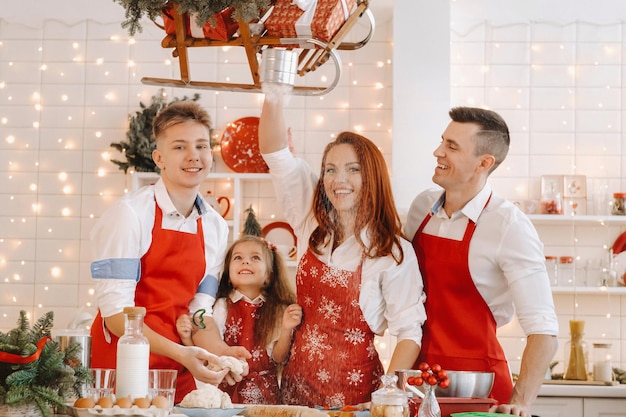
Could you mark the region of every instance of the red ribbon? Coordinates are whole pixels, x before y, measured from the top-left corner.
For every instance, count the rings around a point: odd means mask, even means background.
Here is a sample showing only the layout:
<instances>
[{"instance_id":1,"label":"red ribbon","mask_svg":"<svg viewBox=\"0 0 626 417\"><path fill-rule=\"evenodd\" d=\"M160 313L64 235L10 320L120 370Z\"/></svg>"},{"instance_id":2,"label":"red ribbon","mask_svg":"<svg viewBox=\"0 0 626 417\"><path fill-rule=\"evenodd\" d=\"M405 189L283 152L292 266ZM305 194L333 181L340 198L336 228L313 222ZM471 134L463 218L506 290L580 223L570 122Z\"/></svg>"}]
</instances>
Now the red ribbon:
<instances>
[{"instance_id":1,"label":"red ribbon","mask_svg":"<svg viewBox=\"0 0 626 417\"><path fill-rule=\"evenodd\" d=\"M21 355L4 352L0 352L0 362L10 363L15 364L27 364L32 362L36 360L40 357L44 345L52 338L48 336L44 336L37 344L37 351L32 354L28 356L21 356Z\"/></svg>"}]
</instances>

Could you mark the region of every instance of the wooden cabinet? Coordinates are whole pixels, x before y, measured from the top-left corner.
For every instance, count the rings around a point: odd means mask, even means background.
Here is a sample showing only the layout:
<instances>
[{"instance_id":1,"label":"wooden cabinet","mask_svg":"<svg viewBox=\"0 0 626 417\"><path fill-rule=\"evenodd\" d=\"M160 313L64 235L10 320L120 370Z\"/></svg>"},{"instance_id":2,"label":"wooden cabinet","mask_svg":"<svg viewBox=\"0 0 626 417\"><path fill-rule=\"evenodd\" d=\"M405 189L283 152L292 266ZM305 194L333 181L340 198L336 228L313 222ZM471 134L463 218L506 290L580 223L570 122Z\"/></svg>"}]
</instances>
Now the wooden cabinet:
<instances>
[{"instance_id":1,"label":"wooden cabinet","mask_svg":"<svg viewBox=\"0 0 626 417\"><path fill-rule=\"evenodd\" d=\"M583 413L584 417L626 417L626 398L585 398L584 401Z\"/></svg>"},{"instance_id":2,"label":"wooden cabinet","mask_svg":"<svg viewBox=\"0 0 626 417\"><path fill-rule=\"evenodd\" d=\"M626 417L626 398L600 398L592 397L585 398L575 397L539 397L531 409L531 413L536 416L543 417Z\"/></svg>"},{"instance_id":3,"label":"wooden cabinet","mask_svg":"<svg viewBox=\"0 0 626 417\"><path fill-rule=\"evenodd\" d=\"M563 397L539 397L532 406L531 411L532 415L543 417L585 417L584 412L583 398Z\"/></svg>"}]
</instances>

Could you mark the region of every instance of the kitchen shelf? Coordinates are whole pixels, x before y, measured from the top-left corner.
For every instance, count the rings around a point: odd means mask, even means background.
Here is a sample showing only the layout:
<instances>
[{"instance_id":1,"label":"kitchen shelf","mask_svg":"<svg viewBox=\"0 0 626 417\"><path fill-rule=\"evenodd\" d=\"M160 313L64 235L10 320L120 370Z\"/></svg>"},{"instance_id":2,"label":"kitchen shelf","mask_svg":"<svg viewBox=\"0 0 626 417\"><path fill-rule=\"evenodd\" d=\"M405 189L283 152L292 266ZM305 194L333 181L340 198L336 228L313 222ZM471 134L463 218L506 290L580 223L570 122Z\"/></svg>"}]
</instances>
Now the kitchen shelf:
<instances>
[{"instance_id":1,"label":"kitchen shelf","mask_svg":"<svg viewBox=\"0 0 626 417\"><path fill-rule=\"evenodd\" d=\"M233 219L226 221L231 230L231 237L239 236L240 231L243 224L243 212L239 206L239 202L243 201L243 197L242 193L243 187L243 183L247 180L271 180L271 175L266 173L245 173L223 172L212 172L205 179L209 181L220 180L228 181L233 183L233 192L232 201L233 207L231 207ZM143 186L154 184L159 178L159 174L152 172L133 172L130 177L131 179L131 189L135 190ZM298 266L296 260L285 260L286 266L293 268Z\"/></svg>"},{"instance_id":2,"label":"kitchen shelf","mask_svg":"<svg viewBox=\"0 0 626 417\"><path fill-rule=\"evenodd\" d=\"M533 214L528 216L529 218L534 224L580 224L594 225L621 224L626 225L626 216L613 215L601 216L591 215L569 216L565 215Z\"/></svg>"},{"instance_id":3,"label":"kitchen shelf","mask_svg":"<svg viewBox=\"0 0 626 417\"><path fill-rule=\"evenodd\" d=\"M626 287L552 287L552 293L555 294L615 294L619 295L626 294Z\"/></svg>"}]
</instances>

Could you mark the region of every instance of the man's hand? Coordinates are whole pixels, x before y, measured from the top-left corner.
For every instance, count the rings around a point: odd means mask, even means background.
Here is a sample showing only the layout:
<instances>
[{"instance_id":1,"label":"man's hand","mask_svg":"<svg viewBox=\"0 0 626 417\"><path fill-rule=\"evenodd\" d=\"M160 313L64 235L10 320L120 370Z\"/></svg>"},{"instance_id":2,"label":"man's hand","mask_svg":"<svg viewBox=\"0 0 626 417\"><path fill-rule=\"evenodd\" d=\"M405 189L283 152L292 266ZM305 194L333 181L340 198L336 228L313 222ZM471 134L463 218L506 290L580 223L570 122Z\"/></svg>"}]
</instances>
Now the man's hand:
<instances>
[{"instance_id":1,"label":"man's hand","mask_svg":"<svg viewBox=\"0 0 626 417\"><path fill-rule=\"evenodd\" d=\"M502 404L495 406L491 407L489 411L491 413L498 413L524 417L531 417L530 411L521 406L514 404Z\"/></svg>"}]
</instances>

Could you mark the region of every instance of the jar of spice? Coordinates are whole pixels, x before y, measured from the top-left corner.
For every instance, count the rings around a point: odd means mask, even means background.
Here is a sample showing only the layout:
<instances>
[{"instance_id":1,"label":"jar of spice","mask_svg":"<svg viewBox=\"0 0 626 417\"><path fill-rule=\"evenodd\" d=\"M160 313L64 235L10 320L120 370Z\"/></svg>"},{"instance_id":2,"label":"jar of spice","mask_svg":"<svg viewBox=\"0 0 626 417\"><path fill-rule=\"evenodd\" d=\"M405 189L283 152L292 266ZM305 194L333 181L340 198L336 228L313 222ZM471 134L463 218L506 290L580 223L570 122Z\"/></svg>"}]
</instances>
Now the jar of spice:
<instances>
[{"instance_id":1,"label":"jar of spice","mask_svg":"<svg viewBox=\"0 0 626 417\"><path fill-rule=\"evenodd\" d=\"M552 184L551 187L544 192L541 198L540 204L541 210L540 208L541 214L563 214L563 198L561 193L555 188L554 184Z\"/></svg>"},{"instance_id":2,"label":"jar of spice","mask_svg":"<svg viewBox=\"0 0 626 417\"><path fill-rule=\"evenodd\" d=\"M572 286L576 286L575 277L575 267L574 258L571 256L560 256L559 259L559 263L557 269L557 278L558 286L565 287Z\"/></svg>"},{"instance_id":3,"label":"jar of spice","mask_svg":"<svg viewBox=\"0 0 626 417\"><path fill-rule=\"evenodd\" d=\"M558 258L555 256L545 256L545 263L547 272L550 282L550 286L558 286Z\"/></svg>"},{"instance_id":4,"label":"jar of spice","mask_svg":"<svg viewBox=\"0 0 626 417\"><path fill-rule=\"evenodd\" d=\"M605 343L593 343L593 356L594 360L593 365L593 381L599 381L610 382L613 380L613 376L611 358L611 344Z\"/></svg>"},{"instance_id":5,"label":"jar of spice","mask_svg":"<svg viewBox=\"0 0 626 417\"><path fill-rule=\"evenodd\" d=\"M626 215L626 193L619 192L621 193L614 193L613 195L612 208L611 213L614 215Z\"/></svg>"}]
</instances>

